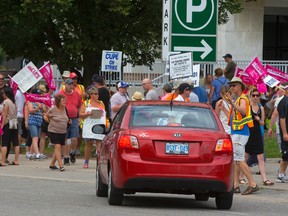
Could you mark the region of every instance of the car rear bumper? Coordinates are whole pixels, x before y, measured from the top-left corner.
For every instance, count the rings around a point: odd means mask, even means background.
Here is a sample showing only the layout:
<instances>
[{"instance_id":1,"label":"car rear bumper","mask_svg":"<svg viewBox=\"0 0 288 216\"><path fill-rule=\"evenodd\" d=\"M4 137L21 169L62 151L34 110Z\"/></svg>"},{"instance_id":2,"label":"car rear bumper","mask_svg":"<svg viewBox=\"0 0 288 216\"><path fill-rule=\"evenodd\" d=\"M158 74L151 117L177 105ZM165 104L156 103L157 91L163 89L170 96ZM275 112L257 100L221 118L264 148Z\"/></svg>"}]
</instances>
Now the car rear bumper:
<instances>
[{"instance_id":1,"label":"car rear bumper","mask_svg":"<svg viewBox=\"0 0 288 216\"><path fill-rule=\"evenodd\" d=\"M164 189L167 190L184 190L186 189L195 192L211 191L216 192L229 192L233 187L234 167L233 156L215 156L213 162L209 163L167 163L151 161L144 161L136 154L117 154L117 158L112 159L112 172L114 185L118 188L125 189L135 189L135 191L155 191Z\"/></svg>"},{"instance_id":2,"label":"car rear bumper","mask_svg":"<svg viewBox=\"0 0 288 216\"><path fill-rule=\"evenodd\" d=\"M125 189L138 191L141 192L161 192L194 193L211 193L224 192L229 191L225 183L221 181L214 180L196 179L190 179L168 178L134 178L132 179L128 179L125 185Z\"/></svg>"}]
</instances>

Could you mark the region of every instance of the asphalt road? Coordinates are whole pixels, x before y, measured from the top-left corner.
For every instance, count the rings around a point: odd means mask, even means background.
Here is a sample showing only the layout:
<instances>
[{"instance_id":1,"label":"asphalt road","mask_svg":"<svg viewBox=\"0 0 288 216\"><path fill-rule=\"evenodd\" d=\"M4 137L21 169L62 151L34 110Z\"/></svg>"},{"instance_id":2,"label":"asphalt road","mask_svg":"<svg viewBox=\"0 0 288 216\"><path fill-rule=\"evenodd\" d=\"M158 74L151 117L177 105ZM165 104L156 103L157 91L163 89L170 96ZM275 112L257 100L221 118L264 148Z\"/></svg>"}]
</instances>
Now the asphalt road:
<instances>
[{"instance_id":1,"label":"asphalt road","mask_svg":"<svg viewBox=\"0 0 288 216\"><path fill-rule=\"evenodd\" d=\"M228 211L220 211L216 209L215 200L211 197L207 202L195 201L194 196L161 194L152 194L138 193L134 195L125 196L124 201L122 206L109 206L106 198L98 198L95 194L95 160L91 162L89 169L82 169L83 160L78 159L75 165L71 165L66 168L65 172L53 171L48 169L50 159L39 161L30 161L21 156L20 162L20 166L9 166L0 168L0 216L23 215L32 215L51 216L55 215L68 216L74 215L123 216L145 216L149 215L162 216L181 216L194 214L203 216L210 215L216 216L225 215L287 215L288 195L288 184L282 183L275 183L275 185L267 187L261 186L261 181L258 175L253 175L257 182L261 187L260 193L247 196L236 194L232 208ZM267 174L270 180L275 180L278 164L276 160L269 160L267 163ZM252 170L254 174L258 169L253 167ZM240 186L243 191L246 186Z\"/></svg>"}]
</instances>

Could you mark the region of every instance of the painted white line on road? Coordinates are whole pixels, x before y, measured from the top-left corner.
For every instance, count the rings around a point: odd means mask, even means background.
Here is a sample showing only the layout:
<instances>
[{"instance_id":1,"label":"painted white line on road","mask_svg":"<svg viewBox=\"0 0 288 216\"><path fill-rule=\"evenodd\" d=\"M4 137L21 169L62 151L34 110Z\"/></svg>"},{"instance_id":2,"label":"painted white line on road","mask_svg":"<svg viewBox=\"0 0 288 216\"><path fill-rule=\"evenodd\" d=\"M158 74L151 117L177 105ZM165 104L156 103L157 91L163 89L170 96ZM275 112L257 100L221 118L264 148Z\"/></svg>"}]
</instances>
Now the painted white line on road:
<instances>
[{"instance_id":1,"label":"painted white line on road","mask_svg":"<svg viewBox=\"0 0 288 216\"><path fill-rule=\"evenodd\" d=\"M249 215L245 213L244 213L229 211L218 211L217 209L217 212L220 212L225 213L231 215ZM232 206L233 208L233 205Z\"/></svg>"},{"instance_id":2,"label":"painted white line on road","mask_svg":"<svg viewBox=\"0 0 288 216\"><path fill-rule=\"evenodd\" d=\"M30 176L20 175L3 174L0 174L0 176L10 177L23 178L37 179L44 180L48 180L57 181L66 182L83 183L95 184L95 181L79 180L63 179L59 178L55 178L41 177Z\"/></svg>"}]
</instances>

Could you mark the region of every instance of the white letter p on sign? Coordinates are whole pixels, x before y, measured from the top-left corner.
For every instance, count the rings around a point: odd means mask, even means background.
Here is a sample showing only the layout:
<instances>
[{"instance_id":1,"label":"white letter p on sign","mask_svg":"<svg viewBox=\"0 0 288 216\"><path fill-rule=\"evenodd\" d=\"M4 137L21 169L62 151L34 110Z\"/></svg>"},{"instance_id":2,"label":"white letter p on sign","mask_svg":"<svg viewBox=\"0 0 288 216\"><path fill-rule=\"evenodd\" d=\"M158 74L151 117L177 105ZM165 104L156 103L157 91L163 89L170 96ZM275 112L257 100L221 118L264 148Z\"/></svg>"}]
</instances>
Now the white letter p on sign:
<instances>
[{"instance_id":1,"label":"white letter p on sign","mask_svg":"<svg viewBox=\"0 0 288 216\"><path fill-rule=\"evenodd\" d=\"M193 12L203 12L201 11L205 10L207 4L207 0L201 0L201 4L196 6L193 5L193 0L187 0L187 5L186 18L186 22L188 23L192 23L192 16Z\"/></svg>"}]
</instances>

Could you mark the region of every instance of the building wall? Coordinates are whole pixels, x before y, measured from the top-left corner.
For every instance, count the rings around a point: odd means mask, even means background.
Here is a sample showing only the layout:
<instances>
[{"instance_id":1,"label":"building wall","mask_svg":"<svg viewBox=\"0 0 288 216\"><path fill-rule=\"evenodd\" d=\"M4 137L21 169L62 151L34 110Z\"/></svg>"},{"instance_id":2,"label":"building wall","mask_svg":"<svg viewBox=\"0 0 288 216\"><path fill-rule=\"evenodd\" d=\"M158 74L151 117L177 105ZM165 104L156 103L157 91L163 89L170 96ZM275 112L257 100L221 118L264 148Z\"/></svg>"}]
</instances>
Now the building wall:
<instances>
[{"instance_id":1,"label":"building wall","mask_svg":"<svg viewBox=\"0 0 288 216\"><path fill-rule=\"evenodd\" d=\"M264 0L260 0L249 2L242 0L244 6L244 10L239 14L231 16L227 24L218 26L217 39L217 59L222 61L222 56L226 53L231 53L234 60L250 60L256 56L262 59L263 35L263 29L264 7Z\"/></svg>"}]
</instances>

